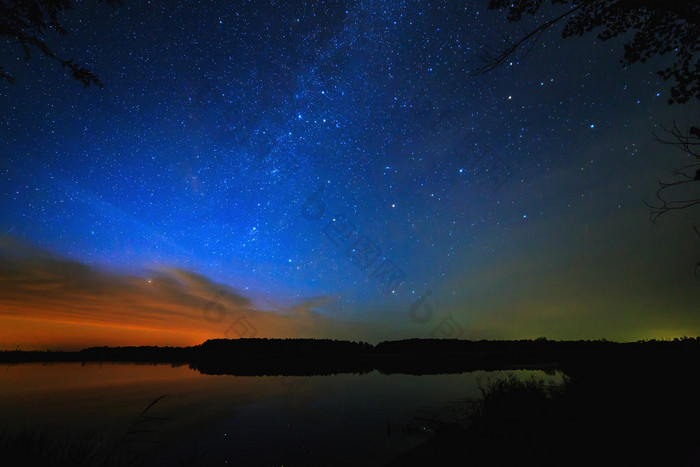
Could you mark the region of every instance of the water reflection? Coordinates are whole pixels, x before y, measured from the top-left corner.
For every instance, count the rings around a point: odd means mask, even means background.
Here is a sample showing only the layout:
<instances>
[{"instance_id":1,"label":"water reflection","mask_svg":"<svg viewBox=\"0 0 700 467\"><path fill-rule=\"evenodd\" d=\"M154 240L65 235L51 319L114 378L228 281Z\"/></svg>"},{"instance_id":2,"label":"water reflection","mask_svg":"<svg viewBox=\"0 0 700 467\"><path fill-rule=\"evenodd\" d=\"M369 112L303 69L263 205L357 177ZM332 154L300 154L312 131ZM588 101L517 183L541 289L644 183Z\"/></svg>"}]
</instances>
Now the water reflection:
<instances>
[{"instance_id":1,"label":"water reflection","mask_svg":"<svg viewBox=\"0 0 700 467\"><path fill-rule=\"evenodd\" d=\"M156 365L55 363L10 365L5 368L0 379L0 427L13 431L27 428L57 433L96 432L106 440L115 440L125 433L141 411L159 395L168 395L149 410L148 414L165 420L151 426L156 431L149 434L163 445L144 443L138 447L154 455L156 465L177 465L180 459L199 465L234 463L253 465L286 464L381 465L400 453L421 442L430 434L432 420L443 416L445 407L454 415L479 396L477 381L504 375L502 371L420 376L399 374L385 375L376 371L366 374L343 374L324 376L220 376L204 375L185 366ZM512 372L525 378L533 374L553 382L561 381L560 375L528 370Z\"/></svg>"}]
</instances>

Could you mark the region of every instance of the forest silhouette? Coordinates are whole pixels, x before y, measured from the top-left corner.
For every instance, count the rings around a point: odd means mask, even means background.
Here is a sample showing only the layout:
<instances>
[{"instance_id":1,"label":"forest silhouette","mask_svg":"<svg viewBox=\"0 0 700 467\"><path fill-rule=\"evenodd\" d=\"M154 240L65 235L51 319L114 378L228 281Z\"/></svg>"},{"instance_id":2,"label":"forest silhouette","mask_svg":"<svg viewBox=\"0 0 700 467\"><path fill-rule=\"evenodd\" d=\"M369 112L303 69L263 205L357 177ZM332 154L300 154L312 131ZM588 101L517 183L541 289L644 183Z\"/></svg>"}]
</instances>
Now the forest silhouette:
<instances>
[{"instance_id":1,"label":"forest silhouette","mask_svg":"<svg viewBox=\"0 0 700 467\"><path fill-rule=\"evenodd\" d=\"M589 341L558 341L541 338L533 340L496 340L412 339L380 342L377 346L364 342L323 339L270 339L264 338L210 339L199 345L186 347L139 346L109 347L90 347L76 352L60 351L0 351L0 363L46 362L113 362L187 364L192 368L206 374L310 376L344 373L366 373L376 370L385 374L445 374L472 371L517 368L545 368L558 369L568 374L594 369L618 367L644 369L660 366L689 368L700 357L700 338L684 338L664 341L654 340L622 343L603 340Z\"/></svg>"}]
</instances>

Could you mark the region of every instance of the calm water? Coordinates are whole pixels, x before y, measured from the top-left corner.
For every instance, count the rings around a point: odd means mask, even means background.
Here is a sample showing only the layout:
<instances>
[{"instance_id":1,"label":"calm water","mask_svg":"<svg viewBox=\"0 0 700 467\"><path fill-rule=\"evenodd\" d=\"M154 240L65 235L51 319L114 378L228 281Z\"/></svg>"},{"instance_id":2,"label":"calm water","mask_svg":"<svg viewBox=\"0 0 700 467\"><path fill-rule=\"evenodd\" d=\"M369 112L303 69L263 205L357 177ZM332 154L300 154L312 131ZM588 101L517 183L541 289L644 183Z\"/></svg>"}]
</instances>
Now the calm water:
<instances>
[{"instance_id":1,"label":"calm water","mask_svg":"<svg viewBox=\"0 0 700 467\"><path fill-rule=\"evenodd\" d=\"M158 396L168 394L147 413L166 419L147 425L157 432L140 435L143 439L134 441L133 447L155 457L157 465L178 465L178 457L199 459L198 465L381 465L400 453L425 440L431 426L429 419L460 415L468 405L464 401L479 398L477 382L501 376L506 372L476 372L451 375L430 375L424 376L368 374L301 377L279 376L219 376L203 375L185 366L156 365L55 363L9 365L0 370L0 429L12 431L28 428L54 433L96 433L109 442L123 436L140 413ZM550 376L538 371L513 371L524 378L532 374L559 382L560 375ZM146 439L158 441L164 444L141 442Z\"/></svg>"}]
</instances>

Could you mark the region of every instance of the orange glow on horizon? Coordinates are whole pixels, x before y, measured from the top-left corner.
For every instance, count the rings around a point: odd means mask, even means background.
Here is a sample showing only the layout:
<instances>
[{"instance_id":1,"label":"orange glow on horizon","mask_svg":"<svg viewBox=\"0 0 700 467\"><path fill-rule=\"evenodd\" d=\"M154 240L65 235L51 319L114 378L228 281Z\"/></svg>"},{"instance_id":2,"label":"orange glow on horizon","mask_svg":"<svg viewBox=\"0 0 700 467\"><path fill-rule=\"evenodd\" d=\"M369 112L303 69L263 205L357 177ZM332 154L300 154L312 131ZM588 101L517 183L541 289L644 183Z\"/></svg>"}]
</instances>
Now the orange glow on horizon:
<instances>
[{"instance_id":1,"label":"orange glow on horizon","mask_svg":"<svg viewBox=\"0 0 700 467\"><path fill-rule=\"evenodd\" d=\"M141 345L186 346L199 344L210 338L263 337L296 337L327 336L334 324L330 320L313 311L314 302L279 312L257 310L251 300L232 288L190 271L168 268L155 271L146 278L99 270L86 265L63 259L5 238L0 238L0 252L8 259L0 265L0 350L63 350L77 350L91 346L137 346Z\"/></svg>"}]
</instances>

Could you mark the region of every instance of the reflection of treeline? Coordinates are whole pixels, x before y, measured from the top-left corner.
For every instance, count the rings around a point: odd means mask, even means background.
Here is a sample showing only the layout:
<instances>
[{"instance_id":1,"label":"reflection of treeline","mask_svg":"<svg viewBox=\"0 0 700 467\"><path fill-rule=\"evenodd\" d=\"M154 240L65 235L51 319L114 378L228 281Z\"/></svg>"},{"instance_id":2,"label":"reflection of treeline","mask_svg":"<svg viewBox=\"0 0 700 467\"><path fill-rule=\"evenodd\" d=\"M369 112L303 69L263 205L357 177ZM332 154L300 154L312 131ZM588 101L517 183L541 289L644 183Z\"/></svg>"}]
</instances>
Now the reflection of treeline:
<instances>
[{"instance_id":1,"label":"reflection of treeline","mask_svg":"<svg viewBox=\"0 0 700 467\"><path fill-rule=\"evenodd\" d=\"M147 346L129 346L127 347L93 347L74 352L52 351L10 351L0 352L0 362L9 363L38 362L103 362L110 361L119 362L178 363L188 363L193 347L169 347Z\"/></svg>"},{"instance_id":2,"label":"reflection of treeline","mask_svg":"<svg viewBox=\"0 0 700 467\"><path fill-rule=\"evenodd\" d=\"M485 340L475 341L463 340L411 339L378 343L374 348L374 354L384 356L385 360L375 358L379 370L388 373L396 372L417 374L462 372L480 369L486 370L510 367L532 368L546 366L578 372L590 366L608 365L639 366L697 361L700 354L700 338L685 338L663 341L656 340L621 343L603 340L589 341L556 341L540 338L533 340Z\"/></svg>"},{"instance_id":3,"label":"reflection of treeline","mask_svg":"<svg viewBox=\"0 0 700 467\"><path fill-rule=\"evenodd\" d=\"M479 341L431 339L413 339L382 342L374 346L368 343L322 339L211 339L198 346L184 347L92 347L76 352L37 352L9 351L0 353L0 362L54 362L65 361L80 362L101 361L187 364L204 373L308 375L352 372L363 373L376 369L384 373L430 374L463 372L480 369L552 367L584 372L586 367L604 363L631 366L688 362L695 361L700 354L700 338L686 338L663 341L641 341L630 343L620 343L605 341L554 341L545 339L508 341L483 340Z\"/></svg>"}]
</instances>

